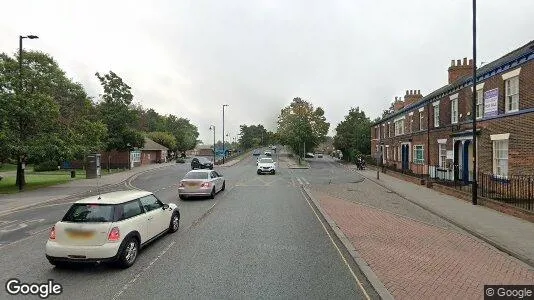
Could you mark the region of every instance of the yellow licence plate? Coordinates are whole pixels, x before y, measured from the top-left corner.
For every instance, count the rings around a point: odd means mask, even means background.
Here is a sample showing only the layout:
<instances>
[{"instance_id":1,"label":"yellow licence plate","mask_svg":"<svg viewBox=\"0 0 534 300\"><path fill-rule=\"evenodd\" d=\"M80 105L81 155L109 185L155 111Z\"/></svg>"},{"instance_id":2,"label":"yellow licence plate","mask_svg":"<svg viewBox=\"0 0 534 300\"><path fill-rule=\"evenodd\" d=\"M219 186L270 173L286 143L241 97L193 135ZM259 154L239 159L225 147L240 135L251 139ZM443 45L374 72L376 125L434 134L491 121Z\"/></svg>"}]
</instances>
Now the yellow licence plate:
<instances>
[{"instance_id":1,"label":"yellow licence plate","mask_svg":"<svg viewBox=\"0 0 534 300\"><path fill-rule=\"evenodd\" d=\"M73 239L89 239L93 237L94 233L92 232L67 232L68 236Z\"/></svg>"},{"instance_id":2,"label":"yellow licence plate","mask_svg":"<svg viewBox=\"0 0 534 300\"><path fill-rule=\"evenodd\" d=\"M188 183L187 186L191 187L195 187L199 185L198 183Z\"/></svg>"}]
</instances>

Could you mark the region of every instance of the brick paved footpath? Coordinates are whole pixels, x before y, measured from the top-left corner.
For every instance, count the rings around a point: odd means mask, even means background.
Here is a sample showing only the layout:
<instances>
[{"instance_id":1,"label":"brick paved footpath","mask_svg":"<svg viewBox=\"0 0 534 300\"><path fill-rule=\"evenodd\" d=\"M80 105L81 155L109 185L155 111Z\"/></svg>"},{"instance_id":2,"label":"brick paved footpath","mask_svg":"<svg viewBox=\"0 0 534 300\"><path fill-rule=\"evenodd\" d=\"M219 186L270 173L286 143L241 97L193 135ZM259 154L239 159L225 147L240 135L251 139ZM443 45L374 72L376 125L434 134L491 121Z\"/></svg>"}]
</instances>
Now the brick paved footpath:
<instances>
[{"instance_id":1,"label":"brick paved footpath","mask_svg":"<svg viewBox=\"0 0 534 300\"><path fill-rule=\"evenodd\" d=\"M483 285L488 284L534 284L534 271L525 264L501 252L487 244L465 233L449 228L435 225L366 205L359 204L349 200L333 197L319 189L312 189L313 196L320 202L321 206L348 238L362 257L376 274L395 299L483 299Z\"/></svg>"}]
</instances>

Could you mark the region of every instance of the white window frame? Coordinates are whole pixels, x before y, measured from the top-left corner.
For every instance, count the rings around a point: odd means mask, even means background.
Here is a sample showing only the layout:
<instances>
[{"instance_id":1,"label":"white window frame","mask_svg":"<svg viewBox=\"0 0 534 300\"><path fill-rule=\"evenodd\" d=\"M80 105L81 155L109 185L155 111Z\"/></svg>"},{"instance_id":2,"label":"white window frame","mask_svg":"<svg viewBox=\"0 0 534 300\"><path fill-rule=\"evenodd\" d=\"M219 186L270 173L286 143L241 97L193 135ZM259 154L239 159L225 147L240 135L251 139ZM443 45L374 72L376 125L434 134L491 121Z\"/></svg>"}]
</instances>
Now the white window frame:
<instances>
[{"instance_id":1,"label":"white window frame","mask_svg":"<svg viewBox=\"0 0 534 300\"><path fill-rule=\"evenodd\" d=\"M493 167L493 173L495 177L500 178L508 178L509 162L509 133L507 134L503 134L491 135L493 155L492 157Z\"/></svg>"},{"instance_id":2,"label":"white window frame","mask_svg":"<svg viewBox=\"0 0 534 300\"><path fill-rule=\"evenodd\" d=\"M405 117L401 117L403 118L396 119L394 123L395 131L395 136L404 135L404 123Z\"/></svg>"},{"instance_id":3,"label":"white window frame","mask_svg":"<svg viewBox=\"0 0 534 300\"><path fill-rule=\"evenodd\" d=\"M519 76L515 76L505 80L505 113L510 113L519 111Z\"/></svg>"},{"instance_id":4,"label":"white window frame","mask_svg":"<svg viewBox=\"0 0 534 300\"><path fill-rule=\"evenodd\" d=\"M413 163L416 164L424 164L425 162L425 158L424 160L425 155L424 150L424 145L414 145L413 148ZM419 151L423 152L421 153L422 159L417 159L417 152Z\"/></svg>"},{"instance_id":5,"label":"white window frame","mask_svg":"<svg viewBox=\"0 0 534 300\"><path fill-rule=\"evenodd\" d=\"M434 103L433 104L433 110L434 114L433 115L434 123L434 127L439 127L440 115L440 110L439 101Z\"/></svg>"},{"instance_id":6,"label":"white window frame","mask_svg":"<svg viewBox=\"0 0 534 300\"><path fill-rule=\"evenodd\" d=\"M476 118L478 119L482 119L484 115L484 101L483 96L484 92L482 88L476 90Z\"/></svg>"},{"instance_id":7,"label":"white window frame","mask_svg":"<svg viewBox=\"0 0 534 300\"><path fill-rule=\"evenodd\" d=\"M457 124L458 122L459 117L458 104L458 98L453 98L455 99L451 99L451 124Z\"/></svg>"},{"instance_id":8,"label":"white window frame","mask_svg":"<svg viewBox=\"0 0 534 300\"><path fill-rule=\"evenodd\" d=\"M438 158L439 166L440 168L444 168L446 167L447 153L446 143L446 139L444 140L438 140Z\"/></svg>"}]
</instances>

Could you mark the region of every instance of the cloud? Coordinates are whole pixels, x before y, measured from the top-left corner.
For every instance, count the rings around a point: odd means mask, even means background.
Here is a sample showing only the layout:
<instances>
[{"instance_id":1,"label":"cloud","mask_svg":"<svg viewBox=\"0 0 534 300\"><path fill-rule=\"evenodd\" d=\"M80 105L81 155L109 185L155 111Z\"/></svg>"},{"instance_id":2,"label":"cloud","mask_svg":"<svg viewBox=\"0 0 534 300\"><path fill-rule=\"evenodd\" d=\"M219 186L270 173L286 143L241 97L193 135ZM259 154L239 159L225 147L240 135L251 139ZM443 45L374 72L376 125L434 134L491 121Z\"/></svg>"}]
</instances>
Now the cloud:
<instances>
[{"instance_id":1,"label":"cloud","mask_svg":"<svg viewBox=\"0 0 534 300\"><path fill-rule=\"evenodd\" d=\"M4 3L3 24L0 28L0 51L12 53L16 51L19 34L37 34L41 39L25 42L25 47L49 52L72 78L83 83L90 95L97 96L101 89L93 73L114 70L133 88L136 101L163 114L173 114L188 118L199 127L200 138L209 144L213 133L208 129L211 124L217 125L218 139L222 139L222 104L229 104L225 117L225 130L236 135L240 124L263 124L274 131L279 110L295 97L302 97L323 108L333 130L351 107L359 106L373 119L397 96L402 96L407 89L420 89L425 95L445 84L450 60L471 56L471 1L378 0L348 1L267 1L206 1L111 1L23 0ZM503 9L503 2L498 0L478 1L478 41L479 61L489 62L530 41L534 20L527 12L534 11L534 2L529 0L515 0L513 9Z\"/></svg>"}]
</instances>

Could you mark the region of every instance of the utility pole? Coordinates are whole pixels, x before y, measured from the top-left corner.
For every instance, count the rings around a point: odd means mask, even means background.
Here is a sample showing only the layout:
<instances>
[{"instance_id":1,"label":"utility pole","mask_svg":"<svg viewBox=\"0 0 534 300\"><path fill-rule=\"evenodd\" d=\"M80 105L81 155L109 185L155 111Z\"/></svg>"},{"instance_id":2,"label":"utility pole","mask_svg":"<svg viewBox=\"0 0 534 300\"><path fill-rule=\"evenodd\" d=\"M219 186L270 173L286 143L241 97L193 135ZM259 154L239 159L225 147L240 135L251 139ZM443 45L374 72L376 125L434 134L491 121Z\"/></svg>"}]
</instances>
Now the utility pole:
<instances>
[{"instance_id":1,"label":"utility pole","mask_svg":"<svg viewBox=\"0 0 534 300\"><path fill-rule=\"evenodd\" d=\"M226 104L223 104L222 108L223 114L223 124L222 131L223 139L222 137L223 149L223 165L225 162L225 158L226 154L225 147L225 137L224 126L225 120L224 119L225 107L230 106Z\"/></svg>"},{"instance_id":2,"label":"utility pole","mask_svg":"<svg viewBox=\"0 0 534 300\"><path fill-rule=\"evenodd\" d=\"M473 25L472 23L473 31L473 66L472 93L472 128L473 160L473 172L472 195L472 204L477 206L477 200L478 196L477 194L478 190L477 181L477 161L476 157L477 151L477 141L476 137L477 133L476 107L476 79L477 63L476 56L477 52L476 43L476 0L473 0Z\"/></svg>"},{"instance_id":3,"label":"utility pole","mask_svg":"<svg viewBox=\"0 0 534 300\"><path fill-rule=\"evenodd\" d=\"M215 125L210 125L210 130L213 130L213 159L214 157L213 163L215 166L216 158L216 151L215 134Z\"/></svg>"},{"instance_id":4,"label":"utility pole","mask_svg":"<svg viewBox=\"0 0 534 300\"><path fill-rule=\"evenodd\" d=\"M30 39L37 39L39 36L31 35L26 36L19 36L19 83L17 95L19 99L20 110L19 121L19 126L20 142L24 145L25 136L24 127L24 121L22 113L26 105L25 104L24 97L22 96L23 88L23 39L27 38ZM24 174L26 158L26 153L20 153L18 156L17 167L16 182L20 191L23 190L25 183L25 174Z\"/></svg>"}]
</instances>

